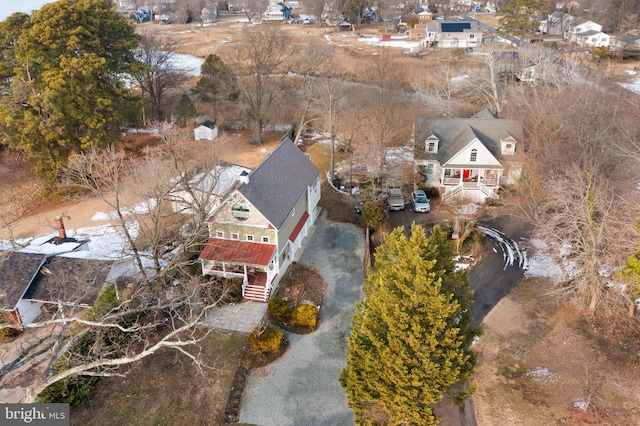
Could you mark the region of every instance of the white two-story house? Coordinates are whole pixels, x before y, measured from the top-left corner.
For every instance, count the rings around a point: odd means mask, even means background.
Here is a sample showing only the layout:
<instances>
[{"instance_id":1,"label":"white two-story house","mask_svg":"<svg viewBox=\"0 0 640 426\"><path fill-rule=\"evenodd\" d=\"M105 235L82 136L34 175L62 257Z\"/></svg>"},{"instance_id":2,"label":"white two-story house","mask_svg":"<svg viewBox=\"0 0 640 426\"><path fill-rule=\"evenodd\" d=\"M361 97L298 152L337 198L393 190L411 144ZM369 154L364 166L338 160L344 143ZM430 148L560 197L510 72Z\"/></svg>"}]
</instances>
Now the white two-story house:
<instances>
[{"instance_id":1,"label":"white two-story house","mask_svg":"<svg viewBox=\"0 0 640 426\"><path fill-rule=\"evenodd\" d=\"M564 38L570 42L585 47L609 47L611 36L602 32L602 25L596 23L592 21L577 18L572 22L570 23L565 33Z\"/></svg>"},{"instance_id":2,"label":"white two-story house","mask_svg":"<svg viewBox=\"0 0 640 426\"><path fill-rule=\"evenodd\" d=\"M496 118L489 110L484 110L470 118L451 118L415 119L411 143L414 147L414 165L419 173L425 175L425 185L439 188L442 201L455 196L478 202L491 198L497 199L500 186L512 183L518 178L521 170L521 160L518 150L518 144L522 142L523 134L521 123L516 120Z\"/></svg>"},{"instance_id":3,"label":"white two-story house","mask_svg":"<svg viewBox=\"0 0 640 426\"><path fill-rule=\"evenodd\" d=\"M480 46L482 42L482 31L479 29L477 21L467 21L445 22L435 20L427 24L426 29L426 34L423 43L427 46L449 49L462 48L475 48Z\"/></svg>"},{"instance_id":4,"label":"white two-story house","mask_svg":"<svg viewBox=\"0 0 640 426\"><path fill-rule=\"evenodd\" d=\"M208 220L209 239L199 257L203 273L228 278L238 278L242 280L243 298L266 302L288 267L300 250L304 239L317 218L320 195L320 172L307 156L286 136L274 151L252 172L242 177L241 182L218 207Z\"/></svg>"}]
</instances>

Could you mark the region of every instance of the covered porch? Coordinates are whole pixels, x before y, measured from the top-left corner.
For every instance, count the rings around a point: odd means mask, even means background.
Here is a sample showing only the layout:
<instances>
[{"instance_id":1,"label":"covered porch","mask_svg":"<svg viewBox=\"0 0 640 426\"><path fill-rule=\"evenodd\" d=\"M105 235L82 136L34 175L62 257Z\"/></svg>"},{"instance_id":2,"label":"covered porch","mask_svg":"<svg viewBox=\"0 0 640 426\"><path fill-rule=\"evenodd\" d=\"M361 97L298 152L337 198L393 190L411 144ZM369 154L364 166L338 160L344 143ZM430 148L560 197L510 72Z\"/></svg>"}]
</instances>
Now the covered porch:
<instances>
[{"instance_id":1,"label":"covered porch","mask_svg":"<svg viewBox=\"0 0 640 426\"><path fill-rule=\"evenodd\" d=\"M442 170L440 190L441 194L443 200L451 197L462 192L475 191L481 192L484 196L496 199L499 187L500 177L503 169L492 167L478 167L472 168L462 166L458 167L449 167Z\"/></svg>"},{"instance_id":2,"label":"covered porch","mask_svg":"<svg viewBox=\"0 0 640 426\"><path fill-rule=\"evenodd\" d=\"M243 297L253 300L264 302L268 300L272 285L278 275L277 271L276 246L272 244L268 244L215 238L211 238L205 246L199 257L202 264L203 275L213 275L225 278L242 278L242 293Z\"/></svg>"}]
</instances>

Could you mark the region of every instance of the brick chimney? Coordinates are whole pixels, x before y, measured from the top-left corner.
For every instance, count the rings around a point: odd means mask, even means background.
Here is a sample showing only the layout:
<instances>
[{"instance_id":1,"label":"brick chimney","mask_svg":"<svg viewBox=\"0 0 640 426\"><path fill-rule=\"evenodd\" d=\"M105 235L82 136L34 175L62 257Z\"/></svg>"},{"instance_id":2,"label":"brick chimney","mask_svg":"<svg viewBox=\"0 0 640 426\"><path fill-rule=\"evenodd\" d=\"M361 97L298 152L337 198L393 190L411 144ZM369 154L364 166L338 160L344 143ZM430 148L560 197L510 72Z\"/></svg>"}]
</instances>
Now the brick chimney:
<instances>
[{"instance_id":1,"label":"brick chimney","mask_svg":"<svg viewBox=\"0 0 640 426\"><path fill-rule=\"evenodd\" d=\"M67 238L67 237L62 217L60 216L56 216L55 219L55 223L58 233L58 239L63 240Z\"/></svg>"}]
</instances>

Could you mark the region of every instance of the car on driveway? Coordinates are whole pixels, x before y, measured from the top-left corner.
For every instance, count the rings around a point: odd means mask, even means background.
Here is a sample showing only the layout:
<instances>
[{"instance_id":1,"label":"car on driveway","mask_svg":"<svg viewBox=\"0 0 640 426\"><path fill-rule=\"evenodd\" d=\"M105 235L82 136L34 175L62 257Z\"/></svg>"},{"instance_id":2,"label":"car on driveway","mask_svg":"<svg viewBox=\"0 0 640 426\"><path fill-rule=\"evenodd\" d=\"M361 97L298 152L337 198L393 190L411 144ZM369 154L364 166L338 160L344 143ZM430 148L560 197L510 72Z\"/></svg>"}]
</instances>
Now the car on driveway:
<instances>
[{"instance_id":1,"label":"car on driveway","mask_svg":"<svg viewBox=\"0 0 640 426\"><path fill-rule=\"evenodd\" d=\"M419 190L413 191L411 196L413 208L414 212L430 212L430 202L424 190Z\"/></svg>"},{"instance_id":2,"label":"car on driveway","mask_svg":"<svg viewBox=\"0 0 640 426\"><path fill-rule=\"evenodd\" d=\"M391 211L403 210L405 207L405 203L403 194L401 188L397 187L389 187L388 190L387 199L390 212Z\"/></svg>"}]
</instances>

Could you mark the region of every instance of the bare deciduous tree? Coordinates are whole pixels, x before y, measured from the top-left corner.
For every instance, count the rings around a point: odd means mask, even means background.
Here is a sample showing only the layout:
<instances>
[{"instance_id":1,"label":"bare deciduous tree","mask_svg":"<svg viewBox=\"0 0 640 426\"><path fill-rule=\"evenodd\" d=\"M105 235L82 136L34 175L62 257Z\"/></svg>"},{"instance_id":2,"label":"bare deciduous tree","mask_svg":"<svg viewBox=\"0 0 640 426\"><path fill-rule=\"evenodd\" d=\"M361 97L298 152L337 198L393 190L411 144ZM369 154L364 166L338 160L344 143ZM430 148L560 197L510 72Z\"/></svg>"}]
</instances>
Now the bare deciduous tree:
<instances>
[{"instance_id":1,"label":"bare deciduous tree","mask_svg":"<svg viewBox=\"0 0 640 426\"><path fill-rule=\"evenodd\" d=\"M244 31L245 39L226 50L224 54L226 61L236 73L242 98L247 108L247 115L253 128L252 144L263 144L262 131L267 121L269 111L288 89L285 75L287 62L294 53L294 46L287 34L282 31L279 26L272 24L266 24L259 27L247 27Z\"/></svg>"},{"instance_id":2,"label":"bare deciduous tree","mask_svg":"<svg viewBox=\"0 0 640 426\"><path fill-rule=\"evenodd\" d=\"M25 395L21 402L35 402L38 396L50 386L60 381L74 377L99 377L124 376L118 369L152 355L162 348L172 348L191 358L197 368L214 368L201 358L199 345L209 332L202 326L208 312L226 296L227 288L220 286L214 300L202 298L203 291L211 284L197 280L184 280L166 296L161 298L148 294L144 288L134 290L131 297L124 300L110 299L80 316L77 303L68 304L60 300L51 314L40 321L21 326L23 333L17 338L21 341L20 351L2 353L0 370L2 374L0 381L7 382L22 374L25 368L40 367L32 382L24 383ZM1 324L0 328L16 327L16 324ZM111 287L110 294L116 294Z\"/></svg>"},{"instance_id":3,"label":"bare deciduous tree","mask_svg":"<svg viewBox=\"0 0 640 426\"><path fill-rule=\"evenodd\" d=\"M635 219L638 215L638 204L628 189L636 185L630 172L630 162L611 145L624 145L624 134L634 120L619 99L606 102L608 95L595 85L584 83L576 87L557 88L532 92L535 99L519 114L526 118L528 145L527 161L519 187L526 205L525 209L534 221L535 234L548 244L555 260L564 267L565 275L556 285L562 299L578 300L592 311L596 309L613 276L633 251L637 238ZM621 140L615 144L604 142Z\"/></svg>"},{"instance_id":4,"label":"bare deciduous tree","mask_svg":"<svg viewBox=\"0 0 640 426\"><path fill-rule=\"evenodd\" d=\"M152 119L164 119L165 112L163 108L166 91L177 86L183 80L186 70L178 68L172 60L179 42L155 32L143 32L139 49L136 56L142 64L136 71L133 76L143 93L147 96L151 109Z\"/></svg>"}]
</instances>

